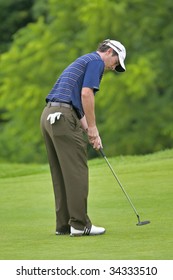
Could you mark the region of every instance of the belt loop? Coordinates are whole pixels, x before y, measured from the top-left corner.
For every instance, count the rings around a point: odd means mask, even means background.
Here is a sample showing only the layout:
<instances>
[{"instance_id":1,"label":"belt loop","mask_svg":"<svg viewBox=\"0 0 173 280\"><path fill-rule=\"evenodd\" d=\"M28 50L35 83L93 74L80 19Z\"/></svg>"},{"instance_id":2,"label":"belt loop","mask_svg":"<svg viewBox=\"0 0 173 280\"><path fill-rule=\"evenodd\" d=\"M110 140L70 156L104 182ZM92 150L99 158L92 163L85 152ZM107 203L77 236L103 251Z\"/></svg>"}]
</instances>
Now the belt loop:
<instances>
[{"instance_id":1,"label":"belt loop","mask_svg":"<svg viewBox=\"0 0 173 280\"><path fill-rule=\"evenodd\" d=\"M47 104L47 107L51 107L51 103L50 100Z\"/></svg>"}]
</instances>

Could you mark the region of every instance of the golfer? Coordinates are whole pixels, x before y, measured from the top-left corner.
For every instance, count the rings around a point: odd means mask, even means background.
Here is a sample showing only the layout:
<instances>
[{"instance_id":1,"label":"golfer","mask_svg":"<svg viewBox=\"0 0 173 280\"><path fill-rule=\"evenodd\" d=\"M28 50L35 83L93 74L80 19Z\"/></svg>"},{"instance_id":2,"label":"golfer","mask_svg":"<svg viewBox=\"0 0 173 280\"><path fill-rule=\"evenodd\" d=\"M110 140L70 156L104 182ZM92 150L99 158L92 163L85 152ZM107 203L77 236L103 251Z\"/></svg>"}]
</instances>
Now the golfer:
<instances>
[{"instance_id":1,"label":"golfer","mask_svg":"<svg viewBox=\"0 0 173 280\"><path fill-rule=\"evenodd\" d=\"M94 99L95 95L99 88L102 77L105 70L111 70L119 72L123 72L126 70L124 62L126 55L125 47L118 41L107 39L100 43L96 51L84 55L78 58L65 69L59 77L52 89L46 98L46 106L43 111L41 118L41 127L47 151L54 191L56 214L56 235L68 234L72 236L97 235L105 233L105 228L101 227L97 227L93 225L87 213L88 183L87 148L87 141L91 144L95 150L99 150L102 146L102 144L96 122Z\"/></svg>"}]
</instances>

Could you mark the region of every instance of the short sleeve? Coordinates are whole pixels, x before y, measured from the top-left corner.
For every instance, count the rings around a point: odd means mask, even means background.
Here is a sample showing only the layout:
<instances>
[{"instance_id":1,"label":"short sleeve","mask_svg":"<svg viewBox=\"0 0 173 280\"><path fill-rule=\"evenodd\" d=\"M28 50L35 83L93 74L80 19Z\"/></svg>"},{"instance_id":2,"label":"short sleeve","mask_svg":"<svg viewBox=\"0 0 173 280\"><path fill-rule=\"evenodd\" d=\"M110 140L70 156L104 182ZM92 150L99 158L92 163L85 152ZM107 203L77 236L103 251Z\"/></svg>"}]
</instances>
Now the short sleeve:
<instances>
[{"instance_id":1,"label":"short sleeve","mask_svg":"<svg viewBox=\"0 0 173 280\"><path fill-rule=\"evenodd\" d=\"M100 90L99 89L99 87L101 79L103 74L104 68L104 62L100 60L93 60L88 63L84 77L83 83L82 87L86 87L94 89L94 91Z\"/></svg>"}]
</instances>

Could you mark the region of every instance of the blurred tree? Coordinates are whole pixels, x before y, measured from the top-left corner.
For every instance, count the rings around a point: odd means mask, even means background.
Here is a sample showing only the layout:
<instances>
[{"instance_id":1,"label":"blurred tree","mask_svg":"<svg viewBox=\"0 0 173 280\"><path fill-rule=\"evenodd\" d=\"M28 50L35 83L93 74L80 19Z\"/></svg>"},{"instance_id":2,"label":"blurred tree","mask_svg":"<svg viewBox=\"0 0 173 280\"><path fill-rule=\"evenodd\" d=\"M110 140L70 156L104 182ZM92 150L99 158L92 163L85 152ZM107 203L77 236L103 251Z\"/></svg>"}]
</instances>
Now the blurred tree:
<instances>
[{"instance_id":1,"label":"blurred tree","mask_svg":"<svg viewBox=\"0 0 173 280\"><path fill-rule=\"evenodd\" d=\"M8 119L4 118L4 115L7 111L3 109L0 109L0 123L3 123L9 121Z\"/></svg>"},{"instance_id":2,"label":"blurred tree","mask_svg":"<svg viewBox=\"0 0 173 280\"><path fill-rule=\"evenodd\" d=\"M1 141L0 143L1 157L10 159L12 161L43 161L46 157L45 150L43 154L44 145L39 127L40 114L45 104L45 97L50 90L57 77L65 66L69 64L77 55L77 50L73 44L72 35L69 29L76 30L80 28L79 22L74 11L71 23L67 20L70 16L71 10L75 10L78 4L72 1L70 6L67 5L70 1L66 1L62 2L66 5L65 11L63 5L58 6L56 17L50 11L50 18L53 17L49 24L45 22L43 17L40 17L37 23L31 24L17 32L14 37L14 42L9 52L3 54L1 64L3 70L1 74L2 78L1 89L1 102L0 106L4 106L7 110L6 117L10 118L10 122L4 126L0 137ZM58 36L55 35L57 32Z\"/></svg>"},{"instance_id":3,"label":"blurred tree","mask_svg":"<svg viewBox=\"0 0 173 280\"><path fill-rule=\"evenodd\" d=\"M32 14L32 6L34 2L34 0L24 0L26 1L20 0L14 0L16 1L10 0L0 0L0 17L1 21L0 28L1 39L0 44L0 53L1 53L9 49L12 39L13 34L19 29L27 25L28 22L32 22L34 20Z\"/></svg>"},{"instance_id":4,"label":"blurred tree","mask_svg":"<svg viewBox=\"0 0 173 280\"><path fill-rule=\"evenodd\" d=\"M145 153L157 151L165 148L169 148L173 147L173 117L172 113L173 99L173 87L171 82L171 78L173 70L170 61L172 55L173 37L173 27L171 22L173 6L173 1L156 1L148 3L142 0L130 1L123 1L125 9L124 14L128 15L128 19L122 18L121 22L122 36L122 41L124 39L128 51L127 62L127 72L113 81L113 75L108 75L103 87L103 91L109 91L109 96L107 102L102 106L104 110L107 110L107 118L102 120L101 129L108 155L115 154L126 154ZM97 103L103 104L101 94Z\"/></svg>"},{"instance_id":5,"label":"blurred tree","mask_svg":"<svg viewBox=\"0 0 173 280\"><path fill-rule=\"evenodd\" d=\"M14 41L10 50L2 55L1 62L1 78L0 89L1 95L0 106L8 110L4 117L11 120L1 126L0 143L0 152L1 158L8 159L12 161L44 161L46 156L39 126L39 121L45 98L56 79L63 69L78 56L96 49L99 42L107 38L114 38L121 41L127 47L127 57L126 61L127 71L123 74L105 73L100 90L96 96L96 105L98 124L107 155L145 153L151 152L172 146L173 135L172 108L173 104L172 91L172 64L171 64L173 40L171 20L173 7L173 1L158 0L157 3L143 0L109 0L91 1L87 0L79 1L66 0L62 1L53 0L45 1L43 7L40 0L37 7L37 22L29 24L15 34ZM96 156L91 149L90 156Z\"/></svg>"}]
</instances>

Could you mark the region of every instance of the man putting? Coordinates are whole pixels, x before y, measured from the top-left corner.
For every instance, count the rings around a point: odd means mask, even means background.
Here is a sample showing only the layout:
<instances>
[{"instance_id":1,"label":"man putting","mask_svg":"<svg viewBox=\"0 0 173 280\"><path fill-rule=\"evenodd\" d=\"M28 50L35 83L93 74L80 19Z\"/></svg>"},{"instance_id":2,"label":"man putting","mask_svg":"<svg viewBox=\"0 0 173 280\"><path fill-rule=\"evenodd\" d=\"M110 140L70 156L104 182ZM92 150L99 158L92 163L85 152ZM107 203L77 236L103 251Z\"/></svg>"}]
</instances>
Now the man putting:
<instances>
[{"instance_id":1,"label":"man putting","mask_svg":"<svg viewBox=\"0 0 173 280\"><path fill-rule=\"evenodd\" d=\"M47 151L54 191L56 212L56 235L67 234L71 236L98 235L105 233L105 228L101 227L97 227L93 225L87 213L88 183L87 148L86 134L90 143L94 149L98 150L102 147L102 143L99 134L96 123L94 100L95 95L99 88L102 77L105 70L111 70L119 72L123 72L126 70L124 62L126 55L125 47L118 41L108 39L99 44L97 51L82 56L78 58L65 69L57 80L51 91L46 98L47 105L44 109L41 118L41 127Z\"/></svg>"}]
</instances>

